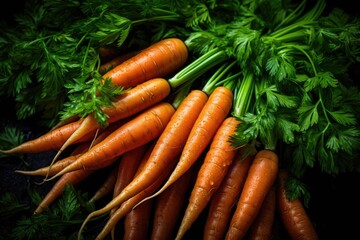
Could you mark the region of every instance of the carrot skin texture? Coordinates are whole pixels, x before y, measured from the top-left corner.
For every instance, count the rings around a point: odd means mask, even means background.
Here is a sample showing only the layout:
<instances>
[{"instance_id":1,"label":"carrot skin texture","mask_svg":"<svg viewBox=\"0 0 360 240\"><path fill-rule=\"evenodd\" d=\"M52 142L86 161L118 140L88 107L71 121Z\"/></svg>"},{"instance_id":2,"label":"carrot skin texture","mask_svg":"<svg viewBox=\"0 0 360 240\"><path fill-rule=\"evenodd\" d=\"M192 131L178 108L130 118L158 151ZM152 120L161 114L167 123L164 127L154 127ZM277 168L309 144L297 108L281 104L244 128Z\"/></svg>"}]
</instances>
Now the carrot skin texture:
<instances>
[{"instance_id":1,"label":"carrot skin texture","mask_svg":"<svg viewBox=\"0 0 360 240\"><path fill-rule=\"evenodd\" d=\"M195 172L194 168L191 168L171 186L155 198L155 207L153 220L153 224L151 234L151 240L168 240L172 239L173 233L181 213L182 208L185 202L185 196ZM147 201L143 202L146 203Z\"/></svg>"},{"instance_id":2,"label":"carrot skin texture","mask_svg":"<svg viewBox=\"0 0 360 240\"><path fill-rule=\"evenodd\" d=\"M300 199L289 200L286 195L286 191L285 182L288 177L286 170L282 169L279 172L277 182L277 207L279 211L282 222L291 239L298 240L317 240L319 239L316 231Z\"/></svg>"},{"instance_id":3,"label":"carrot skin texture","mask_svg":"<svg viewBox=\"0 0 360 240\"><path fill-rule=\"evenodd\" d=\"M134 51L130 52L124 53L123 54L116 56L102 64L101 65L99 69L100 74L104 74L125 61L136 55L136 52Z\"/></svg>"},{"instance_id":4,"label":"carrot skin texture","mask_svg":"<svg viewBox=\"0 0 360 240\"><path fill-rule=\"evenodd\" d=\"M279 162L277 154L269 150L260 150L255 156L250 168L241 193L237 206L230 222L230 225L225 237L226 240L241 239L246 235L251 225L254 221L268 192L275 181L277 176Z\"/></svg>"},{"instance_id":5,"label":"carrot skin texture","mask_svg":"<svg viewBox=\"0 0 360 240\"><path fill-rule=\"evenodd\" d=\"M238 150L237 154L234 160L222 182L219 188L214 194L210 203L208 215L205 222L203 238L205 240L220 240L224 239L228 225L230 221L232 213L232 210L236 203L238 199L242 189L247 176L250 165L252 162L253 157L250 155L243 159L242 158L242 151Z\"/></svg>"},{"instance_id":6,"label":"carrot skin texture","mask_svg":"<svg viewBox=\"0 0 360 240\"><path fill-rule=\"evenodd\" d=\"M112 82L127 89L127 88L134 87L143 82L156 77L162 77L176 70L186 62L188 57L188 49L182 40L175 38L168 38L160 41L139 52L138 54L112 69L103 75L103 78L111 78Z\"/></svg>"},{"instance_id":7,"label":"carrot skin texture","mask_svg":"<svg viewBox=\"0 0 360 240\"><path fill-rule=\"evenodd\" d=\"M222 123L216 132L208 151L198 173L196 181L191 193L188 204L176 237L175 239L181 239L208 204L215 191L218 189L235 157L237 149L230 145L229 139L235 132L236 128L239 123L234 117L227 117Z\"/></svg>"},{"instance_id":8,"label":"carrot skin texture","mask_svg":"<svg viewBox=\"0 0 360 240\"><path fill-rule=\"evenodd\" d=\"M249 234L248 239L251 240L267 240L271 239L272 235L272 229L275 215L276 207L276 196L275 185L273 185L264 200L260 210L256 218L251 226L249 230Z\"/></svg>"},{"instance_id":9,"label":"carrot skin texture","mask_svg":"<svg viewBox=\"0 0 360 240\"><path fill-rule=\"evenodd\" d=\"M119 156L127 152L145 144L158 137L162 132L169 121L175 110L168 102L161 102L125 123L106 138L80 157L77 161L68 166L56 175L52 176L55 177L64 174L64 173L80 169L89 169L94 170L108 166Z\"/></svg>"},{"instance_id":10,"label":"carrot skin texture","mask_svg":"<svg viewBox=\"0 0 360 240\"><path fill-rule=\"evenodd\" d=\"M196 161L200 156L211 141L217 130L228 114L232 106L233 94L228 88L221 86L215 89L210 95L208 100L201 111L193 126L183 149L178 163L169 178L159 191L150 197L154 197L159 194L172 184L186 172Z\"/></svg>"}]
</instances>

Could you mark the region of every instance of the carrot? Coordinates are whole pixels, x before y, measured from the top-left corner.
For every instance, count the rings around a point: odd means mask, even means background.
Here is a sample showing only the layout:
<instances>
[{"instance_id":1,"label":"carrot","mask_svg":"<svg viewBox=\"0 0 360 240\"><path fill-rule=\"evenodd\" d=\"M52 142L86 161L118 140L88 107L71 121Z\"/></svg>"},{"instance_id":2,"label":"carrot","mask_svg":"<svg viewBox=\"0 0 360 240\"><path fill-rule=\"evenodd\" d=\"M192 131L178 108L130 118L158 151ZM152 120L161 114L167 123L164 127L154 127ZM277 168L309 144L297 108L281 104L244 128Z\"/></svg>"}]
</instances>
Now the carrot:
<instances>
[{"instance_id":1,"label":"carrot","mask_svg":"<svg viewBox=\"0 0 360 240\"><path fill-rule=\"evenodd\" d=\"M193 125L191 131L184 147L182 151L181 156L174 170L167 181L158 192L144 200L157 196L159 194L172 184L178 179L193 165L211 141L217 130L228 114L231 108L233 99L233 94L230 89L222 86L219 86L211 93L208 100L201 111L200 114Z\"/></svg>"},{"instance_id":2,"label":"carrot","mask_svg":"<svg viewBox=\"0 0 360 240\"><path fill-rule=\"evenodd\" d=\"M242 239L247 233L249 228L254 221L261 207L263 201L266 195L275 181L278 171L278 159L277 154L272 151L264 149L258 152L255 157L251 165L240 196L237 206L230 222L230 225L226 235L225 239Z\"/></svg>"},{"instance_id":3,"label":"carrot","mask_svg":"<svg viewBox=\"0 0 360 240\"><path fill-rule=\"evenodd\" d=\"M148 237L150 222L152 215L152 213L153 201L148 201L134 208L128 213L126 215L124 221L124 233L123 240L146 240Z\"/></svg>"},{"instance_id":4,"label":"carrot","mask_svg":"<svg viewBox=\"0 0 360 240\"><path fill-rule=\"evenodd\" d=\"M154 182L167 166L173 162L178 160L176 155L180 154L191 130L196 120L208 98L206 94L199 90L193 90L181 103L168 124L157 141L148 161L147 161L143 171L139 174L122 190L118 196L117 196L104 207L90 214L87 219L102 214L118 206L122 203L143 190Z\"/></svg>"},{"instance_id":5,"label":"carrot","mask_svg":"<svg viewBox=\"0 0 360 240\"><path fill-rule=\"evenodd\" d=\"M94 172L89 170L83 169L67 173L62 176L56 182L49 192L47 193L45 197L35 210L33 214L38 214L42 212L42 211L59 197L63 192L66 185L70 184L74 185L82 181L88 177L88 176Z\"/></svg>"},{"instance_id":6,"label":"carrot","mask_svg":"<svg viewBox=\"0 0 360 240\"><path fill-rule=\"evenodd\" d=\"M115 57L114 57L108 61L102 64L101 65L99 69L100 74L104 74L118 65L129 59L134 56L135 56L136 52L134 51L130 52L129 52L121 54Z\"/></svg>"},{"instance_id":7,"label":"carrot","mask_svg":"<svg viewBox=\"0 0 360 240\"><path fill-rule=\"evenodd\" d=\"M237 126L239 122L236 118L231 116L224 120L216 132L209 149L198 173L196 181L191 193L187 207L175 239L181 239L190 228L203 210L208 204L215 191L218 189L226 174L228 169L235 157L237 149L232 146L229 141L230 137L234 134Z\"/></svg>"},{"instance_id":8,"label":"carrot","mask_svg":"<svg viewBox=\"0 0 360 240\"><path fill-rule=\"evenodd\" d=\"M96 238L96 240L104 239L113 228L118 222L118 221L131 211L140 201L151 194L159 187L160 187L163 182L173 168L174 164L170 164L166 166L166 167L163 171L154 182L153 182L146 188L137 194L126 201L124 201L121 205L114 213L110 218ZM81 228L79 232L80 234L81 232ZM87 221L85 220L84 224ZM80 235L79 235L79 239L80 239ZM84 226L83 224L82 227Z\"/></svg>"},{"instance_id":9,"label":"carrot","mask_svg":"<svg viewBox=\"0 0 360 240\"><path fill-rule=\"evenodd\" d=\"M176 70L186 62L188 57L188 51L186 46L183 41L177 38L167 38L155 43L139 52L139 53L114 68L103 75L103 79L111 78L112 82L127 89L127 88L134 87L143 82L156 77L162 77Z\"/></svg>"},{"instance_id":10,"label":"carrot","mask_svg":"<svg viewBox=\"0 0 360 240\"><path fill-rule=\"evenodd\" d=\"M272 235L272 229L275 215L276 205L276 193L274 185L270 188L270 189L263 202L260 210L256 218L251 226L249 230L248 239L251 240L267 240L271 239Z\"/></svg>"},{"instance_id":11,"label":"carrot","mask_svg":"<svg viewBox=\"0 0 360 240\"><path fill-rule=\"evenodd\" d=\"M114 167L114 169L113 167L105 180L98 190L96 191L89 201L90 202L94 202L102 198L113 191L114 186L116 181L117 173L117 167ZM117 166L117 164L115 165Z\"/></svg>"},{"instance_id":12,"label":"carrot","mask_svg":"<svg viewBox=\"0 0 360 240\"><path fill-rule=\"evenodd\" d=\"M195 172L194 167L192 167L172 185L159 195L155 200L155 207L154 211L153 224L151 234L151 240L167 240L171 239L182 209L188 188ZM143 205L140 203L139 207ZM146 202L142 203L146 205Z\"/></svg>"},{"instance_id":13,"label":"carrot","mask_svg":"<svg viewBox=\"0 0 360 240\"><path fill-rule=\"evenodd\" d=\"M67 119L61 120L56 124L53 126L51 130L61 127L68 124L76 121L80 119L77 115L73 115L75 116L68 117Z\"/></svg>"},{"instance_id":14,"label":"carrot","mask_svg":"<svg viewBox=\"0 0 360 240\"><path fill-rule=\"evenodd\" d=\"M277 198L277 202L278 208L281 218L286 230L291 238L291 239L298 240L304 239L309 240L317 240L318 236L312 223L300 199L289 200L287 196L285 183L288 177L286 170L282 169L278 173Z\"/></svg>"},{"instance_id":15,"label":"carrot","mask_svg":"<svg viewBox=\"0 0 360 240\"><path fill-rule=\"evenodd\" d=\"M172 105L166 102L162 102L148 109L129 121L125 123L106 138L80 157L77 161L71 164L57 174L47 180L50 180L68 172L80 169L88 169L95 170L110 165L115 158L127 152L145 144L158 137L162 132L169 121L175 110Z\"/></svg>"},{"instance_id":16,"label":"carrot","mask_svg":"<svg viewBox=\"0 0 360 240\"><path fill-rule=\"evenodd\" d=\"M248 172L249 167L252 162L253 156L248 154L244 159L243 154L244 148L238 149L238 151L232 164L229 168L227 173L218 189L214 194L211 200L208 213L205 224L203 234L203 240L217 240L224 239L228 225L230 221L232 213L233 207L236 203L239 197Z\"/></svg>"}]
</instances>

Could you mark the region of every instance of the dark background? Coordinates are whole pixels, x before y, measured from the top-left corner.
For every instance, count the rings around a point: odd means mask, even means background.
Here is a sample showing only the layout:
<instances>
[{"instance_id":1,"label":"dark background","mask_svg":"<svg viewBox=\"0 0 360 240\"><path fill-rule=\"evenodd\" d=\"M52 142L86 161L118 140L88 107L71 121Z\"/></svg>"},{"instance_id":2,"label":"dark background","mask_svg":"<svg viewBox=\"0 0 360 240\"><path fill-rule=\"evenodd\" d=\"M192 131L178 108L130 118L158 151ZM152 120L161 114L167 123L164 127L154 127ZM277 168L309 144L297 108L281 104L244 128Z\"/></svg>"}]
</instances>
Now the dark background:
<instances>
[{"instance_id":1,"label":"dark background","mask_svg":"<svg viewBox=\"0 0 360 240\"><path fill-rule=\"evenodd\" d=\"M310 217L313 221L321 239L353 239L360 236L359 232L360 222L359 218L360 210L359 184L360 177L360 173L351 173L341 174L336 177L320 174L318 169L314 169L309 171L304 180L308 187L311 194L311 198L308 213ZM22 168L22 162L16 161L17 162L6 161L0 170L0 192L15 192L17 195L30 203L26 190L27 185L32 184L33 179L19 174L15 174L13 170ZM46 129L38 129L35 123L15 122L15 114L11 107L11 104L2 96L0 96L1 105L6 109L0 116L1 128L15 125L27 133L29 138L33 138L40 135L46 131ZM12 14L21 11L24 1L8 1L6 7L2 3L1 12L1 19L12 22ZM350 13L358 16L358 8L353 1L338 1L332 0L327 3L328 8L335 7L339 7ZM27 162L36 162L41 165L50 157L54 155L53 151L46 153L28 156ZM201 215L188 235L192 237L198 233L196 229L201 229L205 216ZM51 183L38 188L39 191L45 193L50 189ZM359 79L359 68L354 68L352 74L355 79ZM286 234L283 230L281 225L277 225L283 234L282 239L286 239Z\"/></svg>"}]
</instances>

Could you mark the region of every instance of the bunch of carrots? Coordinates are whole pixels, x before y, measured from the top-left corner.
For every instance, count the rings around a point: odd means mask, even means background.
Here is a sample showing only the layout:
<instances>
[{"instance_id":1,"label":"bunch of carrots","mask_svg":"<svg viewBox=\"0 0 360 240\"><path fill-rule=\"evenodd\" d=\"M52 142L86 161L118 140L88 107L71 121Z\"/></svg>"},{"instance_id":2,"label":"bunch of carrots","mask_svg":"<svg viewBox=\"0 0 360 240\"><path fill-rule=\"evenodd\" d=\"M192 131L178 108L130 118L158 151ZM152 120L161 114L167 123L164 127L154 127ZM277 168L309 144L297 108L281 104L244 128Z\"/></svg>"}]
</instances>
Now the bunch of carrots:
<instances>
[{"instance_id":1,"label":"bunch of carrots","mask_svg":"<svg viewBox=\"0 0 360 240\"><path fill-rule=\"evenodd\" d=\"M182 40L177 38L166 38L134 54L130 55L114 65L107 63L110 69L104 73L103 78L108 78L126 90L117 97L112 107L102 108L108 116L108 126L100 126L92 114L83 118L62 122L49 132L38 138L24 143L12 149L0 151L5 154L26 153L37 153L52 150L59 151L48 166L32 171L16 171L22 174L44 176L44 181L56 181L53 187L33 212L41 215L62 193L66 185L70 184L74 185L91 176L93 172L110 166L112 171L102 186L89 201L96 201L106 195L112 194L111 201L101 208L90 213L80 226L78 238L81 239L87 223L95 217L107 215L107 222L95 239L104 239L110 235L114 238L117 224L124 220L124 239L183 239L193 224L205 209L209 209L203 233L203 239L270 239L276 208L281 215L285 227L292 239L318 239L317 234L299 198L291 201L286 195L285 181L287 176L274 149L261 149L256 146L248 145L237 147L233 146L230 140L237 128L241 123L238 117L245 113L251 99L241 95L246 80L238 84L234 79L238 76L231 73L230 69L236 68L235 63L230 61L225 52L218 52L210 63L203 60L203 70L194 75L193 62L185 66L188 61L188 48ZM195 81L202 73L216 69L212 75L199 90L202 83ZM67 157L64 150L70 146L74 149ZM150 228L153 224L150 238L144 228Z\"/></svg>"}]
</instances>

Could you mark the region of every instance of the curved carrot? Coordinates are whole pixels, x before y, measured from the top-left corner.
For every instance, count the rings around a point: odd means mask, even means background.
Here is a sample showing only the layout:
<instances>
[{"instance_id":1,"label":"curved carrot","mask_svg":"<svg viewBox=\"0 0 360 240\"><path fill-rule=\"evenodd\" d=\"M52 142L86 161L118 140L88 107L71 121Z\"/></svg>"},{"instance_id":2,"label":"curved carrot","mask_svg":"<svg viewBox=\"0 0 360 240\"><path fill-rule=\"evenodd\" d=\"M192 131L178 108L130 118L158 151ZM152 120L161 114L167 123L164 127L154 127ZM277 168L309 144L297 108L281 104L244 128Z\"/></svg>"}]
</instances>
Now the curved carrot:
<instances>
[{"instance_id":1,"label":"curved carrot","mask_svg":"<svg viewBox=\"0 0 360 240\"><path fill-rule=\"evenodd\" d=\"M312 223L300 199L288 200L286 193L286 188L285 183L288 176L286 170L282 169L278 173L277 198L277 202L278 208L281 218L286 230L291 238L295 240L317 240L318 236Z\"/></svg>"},{"instance_id":2,"label":"curved carrot","mask_svg":"<svg viewBox=\"0 0 360 240\"><path fill-rule=\"evenodd\" d=\"M146 164L142 172L135 177L114 199L101 209L94 212L89 215L89 218L102 214L118 206L123 202L135 195L143 190L155 181L168 165L178 160L177 156L181 153L190 132L194 124L205 104L208 98L206 94L199 90L193 90L181 103L179 107L175 112L168 124L157 141L149 159Z\"/></svg>"},{"instance_id":3,"label":"curved carrot","mask_svg":"<svg viewBox=\"0 0 360 240\"><path fill-rule=\"evenodd\" d=\"M172 184L186 172L195 162L200 156L211 141L217 130L228 114L231 108L233 99L233 94L231 90L223 86L219 86L211 93L208 100L201 111L200 114L193 125L191 131L184 147L182 151L181 156L174 170L167 181L162 188L153 195L144 200L157 196L159 194Z\"/></svg>"},{"instance_id":4,"label":"curved carrot","mask_svg":"<svg viewBox=\"0 0 360 240\"><path fill-rule=\"evenodd\" d=\"M99 72L100 74L104 74L125 61L136 55L136 53L137 52L134 51L130 52L124 53L115 57L114 57L108 61L100 65Z\"/></svg>"},{"instance_id":5,"label":"curved carrot","mask_svg":"<svg viewBox=\"0 0 360 240\"><path fill-rule=\"evenodd\" d=\"M275 185L273 185L270 189L263 202L260 210L256 218L251 226L249 230L248 239L251 240L267 240L271 239L272 233L272 229L275 215L276 207L276 196Z\"/></svg>"},{"instance_id":6,"label":"curved carrot","mask_svg":"<svg viewBox=\"0 0 360 240\"><path fill-rule=\"evenodd\" d=\"M278 171L278 167L279 161L276 153L269 150L260 150L255 156L250 168L246 179L236 208L231 220L225 239L229 240L232 239L241 239L245 236L258 213L264 200L266 195L275 181Z\"/></svg>"},{"instance_id":7,"label":"curved carrot","mask_svg":"<svg viewBox=\"0 0 360 240\"><path fill-rule=\"evenodd\" d=\"M35 210L33 214L38 214L42 212L42 211L59 197L63 192L66 185L70 184L74 185L80 182L85 179L91 174L95 171L93 171L82 169L79 170L71 172L65 174L59 178L51 189L46 195L45 197Z\"/></svg>"},{"instance_id":8,"label":"curved carrot","mask_svg":"<svg viewBox=\"0 0 360 240\"><path fill-rule=\"evenodd\" d=\"M229 141L230 137L234 134L239 121L232 117L227 117L222 123L216 132L209 149L206 154L205 158L198 173L195 184L192 190L187 207L175 239L182 239L186 232L191 226L209 202L214 193L219 187L225 176L229 167L232 163L236 155L237 149L233 147Z\"/></svg>"},{"instance_id":9,"label":"curved carrot","mask_svg":"<svg viewBox=\"0 0 360 240\"><path fill-rule=\"evenodd\" d=\"M249 155L243 159L243 148L238 150L238 151L232 164L229 168L227 173L218 189L214 194L210 203L209 210L206 220L203 233L203 240L217 240L224 239L228 225L230 221L233 209L239 197L248 173L249 168L252 162L253 156Z\"/></svg>"},{"instance_id":10,"label":"curved carrot","mask_svg":"<svg viewBox=\"0 0 360 240\"><path fill-rule=\"evenodd\" d=\"M155 205L151 237L150 239L155 240L167 240L172 239L173 232L176 226L179 217L183 208L184 202L188 188L194 175L195 171L193 167L192 167L172 185L159 195L155 200ZM147 201L143 203L144 205ZM139 207L142 205L141 203Z\"/></svg>"},{"instance_id":11,"label":"curved carrot","mask_svg":"<svg viewBox=\"0 0 360 240\"><path fill-rule=\"evenodd\" d=\"M75 162L71 164L57 174L47 180L50 180L68 172L80 169L90 169L95 170L110 165L115 158L126 152L145 144L158 137L163 131L175 111L171 104L166 102L162 102L137 115L136 117L125 123L102 141L85 153Z\"/></svg>"},{"instance_id":12,"label":"curved carrot","mask_svg":"<svg viewBox=\"0 0 360 240\"><path fill-rule=\"evenodd\" d=\"M127 88L134 87L143 82L156 77L162 77L176 70L186 62L188 57L188 50L183 41L177 38L167 38L155 43L139 52L139 53L114 68L103 75L103 79L111 78L112 82L127 89Z\"/></svg>"},{"instance_id":13,"label":"curved carrot","mask_svg":"<svg viewBox=\"0 0 360 240\"><path fill-rule=\"evenodd\" d=\"M117 174L117 168L115 167L111 169L111 170L107 177L103 183L90 199L89 202L94 202L102 198L112 192L116 182ZM116 165L117 167L117 164Z\"/></svg>"}]
</instances>

